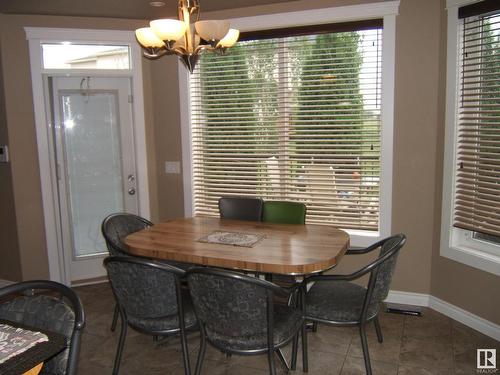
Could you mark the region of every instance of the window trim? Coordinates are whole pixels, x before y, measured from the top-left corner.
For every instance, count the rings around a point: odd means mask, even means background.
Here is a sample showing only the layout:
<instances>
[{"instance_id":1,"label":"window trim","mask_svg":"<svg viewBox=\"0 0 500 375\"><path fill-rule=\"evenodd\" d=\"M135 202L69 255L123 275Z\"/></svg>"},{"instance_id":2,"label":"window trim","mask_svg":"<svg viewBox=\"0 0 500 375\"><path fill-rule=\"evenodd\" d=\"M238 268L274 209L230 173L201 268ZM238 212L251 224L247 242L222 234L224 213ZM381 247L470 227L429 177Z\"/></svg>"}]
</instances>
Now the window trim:
<instances>
[{"instance_id":1,"label":"window trim","mask_svg":"<svg viewBox=\"0 0 500 375\"><path fill-rule=\"evenodd\" d=\"M453 211L454 183L455 178L454 163L456 156L456 144L457 96L459 91L458 62L459 57L458 38L460 23L458 16L459 7L478 2L478 0L447 0L447 62L446 85L445 140L444 149L442 203L441 235L440 242L440 255L447 258L493 274L500 275L500 256L493 254L492 250L499 247L471 237L473 232L453 227Z\"/></svg>"},{"instance_id":2,"label":"window trim","mask_svg":"<svg viewBox=\"0 0 500 375\"><path fill-rule=\"evenodd\" d=\"M382 18L383 22L382 57L382 83L381 148L380 209L380 231L377 233L361 231L349 231L352 246L368 246L379 239L389 236L392 232L391 220L392 204L393 144L394 98L395 52L395 40L396 18L399 7L399 1L392 1L300 11L230 19L231 25L243 32L269 29L353 21ZM189 80L189 74L182 64L178 63L182 149L184 204L185 217L193 216L192 188L191 132L190 115Z\"/></svg>"}]
</instances>

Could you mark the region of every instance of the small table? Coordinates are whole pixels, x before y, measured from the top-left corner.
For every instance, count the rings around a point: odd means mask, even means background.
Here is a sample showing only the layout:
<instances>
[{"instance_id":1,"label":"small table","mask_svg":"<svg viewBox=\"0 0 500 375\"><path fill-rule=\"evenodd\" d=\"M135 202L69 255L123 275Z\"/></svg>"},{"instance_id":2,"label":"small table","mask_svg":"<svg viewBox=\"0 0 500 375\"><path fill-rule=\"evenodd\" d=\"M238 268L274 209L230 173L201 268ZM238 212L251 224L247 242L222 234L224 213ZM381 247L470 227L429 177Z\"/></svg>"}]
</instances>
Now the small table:
<instances>
[{"instance_id":1,"label":"small table","mask_svg":"<svg viewBox=\"0 0 500 375\"><path fill-rule=\"evenodd\" d=\"M280 224L221 219L210 217L194 217L196 218L177 219L158 224L127 236L125 242L132 254L153 258L225 268L229 268L260 273L269 273L295 275L304 275L320 272L336 265L349 247L349 234L332 226ZM198 242L199 239L215 231L232 232L262 235L265 237L252 247L243 247L221 244Z\"/></svg>"},{"instance_id":2,"label":"small table","mask_svg":"<svg viewBox=\"0 0 500 375\"><path fill-rule=\"evenodd\" d=\"M28 326L15 322L0 320L0 324L7 324L13 327L26 329L43 333L48 337L48 341L37 344L24 352L8 360L0 365L0 375L7 374L22 374L31 370L37 367L41 368L41 364L59 353L66 348L67 344L66 337L60 334Z\"/></svg>"}]
</instances>

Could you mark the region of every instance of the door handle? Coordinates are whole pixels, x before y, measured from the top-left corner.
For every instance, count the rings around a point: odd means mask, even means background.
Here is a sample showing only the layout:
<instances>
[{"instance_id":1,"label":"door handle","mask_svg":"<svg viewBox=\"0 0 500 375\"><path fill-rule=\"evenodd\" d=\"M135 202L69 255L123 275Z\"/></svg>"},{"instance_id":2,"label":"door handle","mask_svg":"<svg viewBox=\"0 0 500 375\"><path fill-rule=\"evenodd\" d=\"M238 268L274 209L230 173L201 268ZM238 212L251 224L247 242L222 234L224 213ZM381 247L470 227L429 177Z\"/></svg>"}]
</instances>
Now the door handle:
<instances>
[{"instance_id":1,"label":"door handle","mask_svg":"<svg viewBox=\"0 0 500 375\"><path fill-rule=\"evenodd\" d=\"M135 180L135 176L133 174L129 174L127 178L127 179L129 182L133 182Z\"/></svg>"},{"instance_id":2,"label":"door handle","mask_svg":"<svg viewBox=\"0 0 500 375\"><path fill-rule=\"evenodd\" d=\"M130 188L129 190L128 188L128 194L131 195L135 195L136 191L134 188Z\"/></svg>"}]
</instances>

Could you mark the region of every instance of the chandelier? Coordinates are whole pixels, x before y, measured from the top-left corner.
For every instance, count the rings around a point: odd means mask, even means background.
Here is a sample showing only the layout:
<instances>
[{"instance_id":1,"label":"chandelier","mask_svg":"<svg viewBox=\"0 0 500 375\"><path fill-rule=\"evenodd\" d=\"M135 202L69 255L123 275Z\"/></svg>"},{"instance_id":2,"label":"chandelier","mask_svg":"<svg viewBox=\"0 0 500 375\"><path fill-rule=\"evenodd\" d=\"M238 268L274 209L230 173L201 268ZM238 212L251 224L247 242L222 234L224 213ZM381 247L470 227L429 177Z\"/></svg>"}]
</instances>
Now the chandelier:
<instances>
[{"instance_id":1,"label":"chandelier","mask_svg":"<svg viewBox=\"0 0 500 375\"><path fill-rule=\"evenodd\" d=\"M192 74L201 54L206 51L222 54L236 43L239 37L239 30L231 29L228 21L222 20L199 20L199 0L178 0L178 20L172 19L158 19L150 22L150 27L140 28L135 31L136 38L144 50L144 57L151 59L156 59L164 55L176 54Z\"/></svg>"}]
</instances>

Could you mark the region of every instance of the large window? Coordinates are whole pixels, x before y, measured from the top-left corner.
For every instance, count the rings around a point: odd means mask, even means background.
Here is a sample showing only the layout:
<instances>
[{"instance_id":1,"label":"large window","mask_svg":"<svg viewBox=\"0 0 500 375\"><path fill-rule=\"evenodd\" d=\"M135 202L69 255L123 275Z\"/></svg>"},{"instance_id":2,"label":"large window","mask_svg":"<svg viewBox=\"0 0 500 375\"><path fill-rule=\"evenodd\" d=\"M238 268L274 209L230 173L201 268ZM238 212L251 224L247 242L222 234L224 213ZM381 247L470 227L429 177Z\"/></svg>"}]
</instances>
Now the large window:
<instances>
[{"instance_id":1,"label":"large window","mask_svg":"<svg viewBox=\"0 0 500 375\"><path fill-rule=\"evenodd\" d=\"M455 35L451 34L449 42L455 44L456 52L449 61L448 69L454 72L455 79L451 80L451 74L448 75L448 85L455 84L455 90L449 86L448 95L447 170L450 175L445 176L443 234L442 248L444 255L480 268L500 273L500 5L496 2L489 0L449 10L449 21L455 28Z\"/></svg>"},{"instance_id":2,"label":"large window","mask_svg":"<svg viewBox=\"0 0 500 375\"><path fill-rule=\"evenodd\" d=\"M311 223L334 225L342 228L378 232L380 224L382 50L382 21L375 21L332 25L318 33L305 33L303 28L286 30L289 36L275 37L276 32L249 33L224 56L204 55L190 80L193 194L194 214L218 216L217 201L223 195L259 196L267 200L291 200L303 202L308 206L307 221Z\"/></svg>"}]
</instances>

